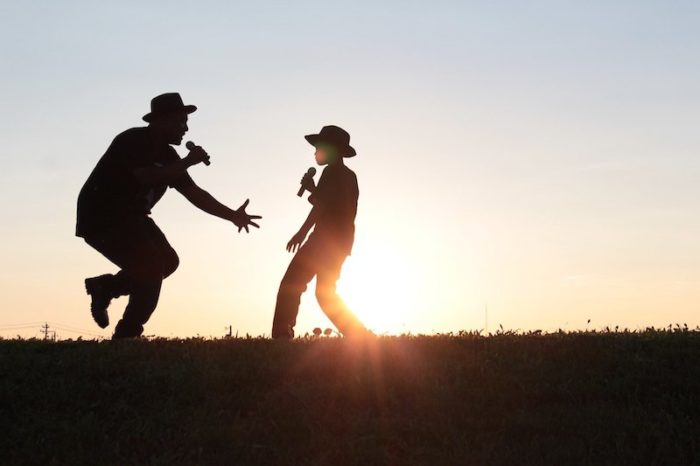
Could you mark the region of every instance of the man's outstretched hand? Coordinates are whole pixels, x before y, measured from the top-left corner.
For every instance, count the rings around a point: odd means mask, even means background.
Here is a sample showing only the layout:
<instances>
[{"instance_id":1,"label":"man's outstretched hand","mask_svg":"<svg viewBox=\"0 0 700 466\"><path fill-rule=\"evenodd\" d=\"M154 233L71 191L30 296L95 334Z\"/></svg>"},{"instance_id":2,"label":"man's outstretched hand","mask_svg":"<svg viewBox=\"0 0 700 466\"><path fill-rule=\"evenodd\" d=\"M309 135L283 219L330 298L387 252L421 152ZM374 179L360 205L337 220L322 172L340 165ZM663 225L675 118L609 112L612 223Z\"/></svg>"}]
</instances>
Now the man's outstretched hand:
<instances>
[{"instance_id":1,"label":"man's outstretched hand","mask_svg":"<svg viewBox=\"0 0 700 466\"><path fill-rule=\"evenodd\" d=\"M245 210L249 203L249 199L247 199L238 209L234 211L231 221L238 227L239 234L243 228L248 234L250 225L256 228L259 228L259 225L252 220L255 220L263 218L258 215L250 215L245 212Z\"/></svg>"}]
</instances>

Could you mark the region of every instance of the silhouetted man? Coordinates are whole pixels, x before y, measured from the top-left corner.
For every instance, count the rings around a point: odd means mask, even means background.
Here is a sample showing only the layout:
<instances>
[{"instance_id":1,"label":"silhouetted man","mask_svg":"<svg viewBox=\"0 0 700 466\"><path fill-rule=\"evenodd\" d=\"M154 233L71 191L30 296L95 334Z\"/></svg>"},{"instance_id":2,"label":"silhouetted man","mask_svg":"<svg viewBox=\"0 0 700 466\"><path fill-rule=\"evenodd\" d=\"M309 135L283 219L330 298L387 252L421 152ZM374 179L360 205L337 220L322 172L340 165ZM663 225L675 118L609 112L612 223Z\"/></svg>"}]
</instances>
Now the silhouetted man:
<instances>
[{"instance_id":1,"label":"silhouetted man","mask_svg":"<svg viewBox=\"0 0 700 466\"><path fill-rule=\"evenodd\" d=\"M237 210L232 210L219 202L207 192L196 185L187 172L188 168L199 163L209 164L209 156L200 146L194 146L186 157L180 158L171 145L180 145L188 127L188 116L197 109L192 105L184 105L179 93L166 93L152 99L150 112L142 118L149 126L129 129L117 136L99 161L81 190L78 200L76 234L121 269L116 275L107 274L85 280L86 291L91 297L91 313L96 323L103 329L109 325L107 309L112 298L128 295L129 301L122 318L116 326L113 338L139 337L143 332L143 327L156 307L163 279L172 274L179 265L178 256L154 221L150 217L151 209L161 199L168 187L173 187L198 208L210 214L232 222L240 229L249 230L249 226L259 227L253 220L262 217L247 214L245 210L248 200Z\"/></svg>"},{"instance_id":2,"label":"silhouetted man","mask_svg":"<svg viewBox=\"0 0 700 466\"><path fill-rule=\"evenodd\" d=\"M312 175L308 174L303 177L301 185L312 193L309 199L313 207L308 217L300 229L287 244L287 251L296 252L283 278L278 293L271 337L278 339L292 339L301 296L311 280L316 276L316 297L321 308L341 333L347 336L364 335L368 333L360 322L348 308L336 292L336 283L339 278L343 262L352 250L355 229L354 224L359 193L356 174L344 164L344 158L356 156L356 151L350 145L350 135L344 130L336 126L324 126L320 133L305 136L306 140L316 148L315 158L318 165L327 165L319 180L318 186L315 186ZM304 244L306 237L313 226L315 230Z\"/></svg>"}]
</instances>

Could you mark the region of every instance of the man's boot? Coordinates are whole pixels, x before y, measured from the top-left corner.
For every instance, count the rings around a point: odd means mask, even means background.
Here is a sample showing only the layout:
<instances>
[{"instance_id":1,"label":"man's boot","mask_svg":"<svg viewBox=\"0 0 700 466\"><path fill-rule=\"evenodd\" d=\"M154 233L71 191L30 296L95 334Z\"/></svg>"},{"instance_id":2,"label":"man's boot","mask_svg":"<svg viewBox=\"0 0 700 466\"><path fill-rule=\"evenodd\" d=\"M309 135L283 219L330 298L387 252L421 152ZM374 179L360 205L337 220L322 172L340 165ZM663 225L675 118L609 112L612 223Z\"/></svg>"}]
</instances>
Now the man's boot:
<instances>
[{"instance_id":1,"label":"man's boot","mask_svg":"<svg viewBox=\"0 0 700 466\"><path fill-rule=\"evenodd\" d=\"M141 325L126 322L123 318L117 324L113 335L111 340L129 339L133 339L138 338L142 335L143 331L143 326Z\"/></svg>"},{"instance_id":2,"label":"man's boot","mask_svg":"<svg viewBox=\"0 0 700 466\"><path fill-rule=\"evenodd\" d=\"M91 296L91 313L94 320L100 328L106 328L109 324L109 319L107 309L111 301L114 296L111 285L115 275L108 274L85 279L85 287L87 294Z\"/></svg>"}]
</instances>

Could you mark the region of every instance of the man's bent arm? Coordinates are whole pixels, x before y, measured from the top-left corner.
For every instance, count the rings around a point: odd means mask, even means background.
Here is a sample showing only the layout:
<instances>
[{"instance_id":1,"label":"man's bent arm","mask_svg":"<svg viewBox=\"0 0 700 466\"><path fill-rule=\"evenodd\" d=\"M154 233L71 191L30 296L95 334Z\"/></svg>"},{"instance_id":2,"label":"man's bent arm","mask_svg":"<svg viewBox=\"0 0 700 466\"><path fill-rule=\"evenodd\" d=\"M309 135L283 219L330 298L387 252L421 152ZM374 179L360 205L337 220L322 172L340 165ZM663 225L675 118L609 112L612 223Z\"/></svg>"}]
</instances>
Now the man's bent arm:
<instances>
[{"instance_id":1,"label":"man's bent arm","mask_svg":"<svg viewBox=\"0 0 700 466\"><path fill-rule=\"evenodd\" d=\"M201 147L197 146L190 150L190 152L187 156L171 164L161 167L145 167L134 169L134 175L141 184L148 186L171 184L187 173L187 169L192 166L202 162L206 163L209 159L208 154Z\"/></svg>"},{"instance_id":2,"label":"man's bent arm","mask_svg":"<svg viewBox=\"0 0 700 466\"><path fill-rule=\"evenodd\" d=\"M150 186L167 185L175 181L184 175L189 167L193 165L191 162L186 159L182 159L176 162L163 167L144 167L135 169L134 174L138 181L143 185Z\"/></svg>"}]
</instances>

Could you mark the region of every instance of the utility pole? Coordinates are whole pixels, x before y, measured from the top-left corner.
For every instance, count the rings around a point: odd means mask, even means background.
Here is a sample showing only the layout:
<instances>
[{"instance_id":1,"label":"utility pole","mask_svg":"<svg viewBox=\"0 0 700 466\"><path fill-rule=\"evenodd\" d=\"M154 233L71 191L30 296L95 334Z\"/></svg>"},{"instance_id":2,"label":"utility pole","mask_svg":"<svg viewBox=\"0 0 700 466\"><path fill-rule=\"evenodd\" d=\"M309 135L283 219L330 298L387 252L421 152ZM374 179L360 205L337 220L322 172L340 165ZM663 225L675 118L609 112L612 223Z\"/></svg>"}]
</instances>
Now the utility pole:
<instances>
[{"instance_id":1,"label":"utility pole","mask_svg":"<svg viewBox=\"0 0 700 466\"><path fill-rule=\"evenodd\" d=\"M227 336L228 338L232 338L232 325L229 325L228 328L228 332Z\"/></svg>"},{"instance_id":2,"label":"utility pole","mask_svg":"<svg viewBox=\"0 0 700 466\"><path fill-rule=\"evenodd\" d=\"M44 335L44 339L45 341L48 340L49 332L49 326L47 322L45 322L45 323L41 328L41 333L45 334ZM55 338L55 331L54 333L54 340Z\"/></svg>"}]
</instances>

